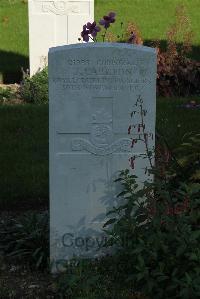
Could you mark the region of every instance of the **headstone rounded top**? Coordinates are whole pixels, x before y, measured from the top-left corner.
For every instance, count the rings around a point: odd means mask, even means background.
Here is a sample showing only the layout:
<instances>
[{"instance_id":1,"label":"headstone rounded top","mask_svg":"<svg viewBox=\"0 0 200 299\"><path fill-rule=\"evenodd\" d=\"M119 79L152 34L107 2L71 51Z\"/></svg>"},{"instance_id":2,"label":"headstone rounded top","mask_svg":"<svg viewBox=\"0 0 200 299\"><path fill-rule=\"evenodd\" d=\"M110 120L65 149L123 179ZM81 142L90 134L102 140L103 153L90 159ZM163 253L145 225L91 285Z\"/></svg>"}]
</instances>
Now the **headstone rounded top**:
<instances>
[{"instance_id":1,"label":"headstone rounded top","mask_svg":"<svg viewBox=\"0 0 200 299\"><path fill-rule=\"evenodd\" d=\"M149 47L140 45L136 45L125 43L118 43L102 42L98 42L96 43L83 43L73 44L55 47L51 47L49 50L49 53L51 53L59 51L63 51L71 49L75 49L92 48L109 48L128 49L132 49L136 51L136 50L140 52L143 51L143 52L147 52L155 54L157 49Z\"/></svg>"}]
</instances>

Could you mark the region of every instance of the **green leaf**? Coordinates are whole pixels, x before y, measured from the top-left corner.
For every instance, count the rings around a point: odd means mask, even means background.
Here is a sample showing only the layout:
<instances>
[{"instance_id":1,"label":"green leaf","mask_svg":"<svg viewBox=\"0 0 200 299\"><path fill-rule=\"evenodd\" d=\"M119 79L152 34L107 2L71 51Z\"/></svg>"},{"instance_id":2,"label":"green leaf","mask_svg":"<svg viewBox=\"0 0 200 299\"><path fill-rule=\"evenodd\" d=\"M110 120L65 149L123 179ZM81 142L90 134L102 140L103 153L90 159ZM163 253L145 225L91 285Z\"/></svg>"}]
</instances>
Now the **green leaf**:
<instances>
[{"instance_id":1,"label":"green leaf","mask_svg":"<svg viewBox=\"0 0 200 299\"><path fill-rule=\"evenodd\" d=\"M102 226L105 227L116 222L116 218L111 218L113 219L110 219Z\"/></svg>"}]
</instances>

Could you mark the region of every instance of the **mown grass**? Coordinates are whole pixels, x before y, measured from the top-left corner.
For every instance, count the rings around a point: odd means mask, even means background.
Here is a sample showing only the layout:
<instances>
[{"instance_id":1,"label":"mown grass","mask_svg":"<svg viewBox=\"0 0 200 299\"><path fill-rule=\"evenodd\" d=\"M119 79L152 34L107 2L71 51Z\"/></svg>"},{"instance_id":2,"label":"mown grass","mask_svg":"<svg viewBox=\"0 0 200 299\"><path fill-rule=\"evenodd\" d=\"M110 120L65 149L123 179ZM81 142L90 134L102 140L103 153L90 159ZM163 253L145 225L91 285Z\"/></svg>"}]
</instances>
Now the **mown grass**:
<instances>
[{"instance_id":1,"label":"mown grass","mask_svg":"<svg viewBox=\"0 0 200 299\"><path fill-rule=\"evenodd\" d=\"M118 33L120 30L120 24L122 21L126 25L128 21L136 22L140 28L143 38L148 40L155 39L166 39L166 31L169 25L174 23L175 19L175 10L178 4L184 4L191 22L191 27L194 33L196 33L194 37L194 44L200 45L200 38L198 33L200 25L200 19L199 0L141 0L95 0L95 19L98 20L103 17L102 16L111 11L117 12L117 21L113 27L113 32Z\"/></svg>"},{"instance_id":2,"label":"mown grass","mask_svg":"<svg viewBox=\"0 0 200 299\"><path fill-rule=\"evenodd\" d=\"M116 23L112 25L111 31L116 35L121 33L121 22L123 22L125 29L128 22L132 21L137 24L140 30L142 37L144 41L149 42L153 40L161 40L164 45L166 42L166 33L170 25L174 23L175 19L175 11L178 4L183 4L186 8L187 13L191 23L191 28L194 34L193 39L193 51L192 56L199 60L200 60L200 35L198 34L200 26L200 17L199 0L131 0L95 0L95 19L97 20L101 19L103 15L107 14L108 12L112 11L117 12ZM178 41L181 42L181 39Z\"/></svg>"},{"instance_id":3,"label":"mown grass","mask_svg":"<svg viewBox=\"0 0 200 299\"><path fill-rule=\"evenodd\" d=\"M1 146L0 157L0 206L5 207L10 207L17 203L21 208L26 204L31 203L36 205L47 202L49 194L48 183L48 105L36 105L27 104L23 105L0 105L0 142ZM168 141L169 145L173 148L180 144L185 133L190 132L199 132L200 128L200 109L195 110L179 108L179 105L188 101L188 99L166 99L162 98L157 100L157 129Z\"/></svg>"},{"instance_id":4,"label":"mown grass","mask_svg":"<svg viewBox=\"0 0 200 299\"><path fill-rule=\"evenodd\" d=\"M9 51L17 53L23 55L28 55L28 1L24 0L1 0L0 5L0 10L1 32L0 39L1 50Z\"/></svg>"},{"instance_id":5,"label":"mown grass","mask_svg":"<svg viewBox=\"0 0 200 299\"><path fill-rule=\"evenodd\" d=\"M121 21L126 25L128 21L133 21L137 23L141 31L144 40L149 41L157 39L162 40L164 44L166 39L165 34L170 24L174 23L175 8L178 3L185 4L191 23L192 29L194 33L193 56L200 60L200 36L198 33L200 26L200 17L199 0L114 0L95 0L95 19L98 20L104 15L110 11L115 11L117 14L117 22L112 27L112 31L117 34L120 34L120 25ZM19 81L21 74L20 68L23 67L25 70L28 66L28 0L1 0L0 3L0 81L8 82Z\"/></svg>"},{"instance_id":6,"label":"mown grass","mask_svg":"<svg viewBox=\"0 0 200 299\"><path fill-rule=\"evenodd\" d=\"M26 70L28 67L28 28L28 5L26 0L1 0L0 3L0 77L1 81L8 82L19 81L22 75L21 70L21 66Z\"/></svg>"}]
</instances>

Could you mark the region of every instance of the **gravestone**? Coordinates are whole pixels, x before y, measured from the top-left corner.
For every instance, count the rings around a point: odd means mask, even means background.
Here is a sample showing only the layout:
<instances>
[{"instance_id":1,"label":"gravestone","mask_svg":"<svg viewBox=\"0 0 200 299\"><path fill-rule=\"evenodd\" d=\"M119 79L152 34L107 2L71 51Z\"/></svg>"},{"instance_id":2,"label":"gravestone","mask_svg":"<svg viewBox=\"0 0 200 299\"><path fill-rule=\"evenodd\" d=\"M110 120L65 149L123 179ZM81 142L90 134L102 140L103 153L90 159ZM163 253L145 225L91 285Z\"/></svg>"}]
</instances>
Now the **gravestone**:
<instances>
[{"instance_id":1,"label":"gravestone","mask_svg":"<svg viewBox=\"0 0 200 299\"><path fill-rule=\"evenodd\" d=\"M62 45L78 43L78 38L80 37L80 33L84 24L89 21L93 21L94 15L94 0L29 0L29 46L30 68L30 74L31 76L39 70L37 69L43 68L47 63L48 48Z\"/></svg>"},{"instance_id":2,"label":"gravestone","mask_svg":"<svg viewBox=\"0 0 200 299\"><path fill-rule=\"evenodd\" d=\"M149 149L154 148L155 118L156 92L156 54L154 49L146 47L115 43L90 43L51 48L49 54L50 140L50 192L51 260L53 265L53 271L57 272L61 261L70 260L73 256L86 257L93 257L103 254L103 246L106 238L102 232L102 226L106 219L105 214L114 206L118 204L116 196L119 186L115 181L120 171L130 167L130 158L135 156L133 173L137 174L140 184L149 177L145 170L149 165L149 161L145 157L145 142L138 140L133 147L132 140L142 137L142 123L146 125L145 132L148 143ZM139 110L142 106L142 113L143 122ZM128 127L132 124L131 131Z\"/></svg>"}]
</instances>

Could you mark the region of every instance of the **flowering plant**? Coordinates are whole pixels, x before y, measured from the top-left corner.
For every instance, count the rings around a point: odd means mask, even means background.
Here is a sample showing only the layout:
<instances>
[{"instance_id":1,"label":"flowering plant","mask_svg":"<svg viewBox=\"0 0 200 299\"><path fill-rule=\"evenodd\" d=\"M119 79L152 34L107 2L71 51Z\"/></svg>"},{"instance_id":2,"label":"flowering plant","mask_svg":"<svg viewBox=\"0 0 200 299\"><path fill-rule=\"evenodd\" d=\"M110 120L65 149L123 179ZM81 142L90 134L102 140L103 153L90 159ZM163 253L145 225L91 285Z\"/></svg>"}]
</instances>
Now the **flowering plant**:
<instances>
[{"instance_id":1,"label":"flowering plant","mask_svg":"<svg viewBox=\"0 0 200 299\"><path fill-rule=\"evenodd\" d=\"M200 206L200 184L193 181L189 182L184 178L186 168L170 154L166 151L165 156L161 155L154 168L151 162L152 156L146 141L146 136L145 127L142 126L140 140L144 141L146 148L146 155L149 160L151 168L147 170L155 175L154 182L145 181L142 187L138 186L137 177L128 170L121 171L119 178L116 181L122 185L122 191L118 195L121 204L113 208L108 214L109 219L104 226L109 237L108 246L117 246L118 250L112 259L113 261L113 273L114 279L118 279L119 284L121 280L127 288L133 289L136 293L141 294L146 298L154 298L163 299L167 298L180 299L198 298L200 296L199 279L199 265L200 252L198 245L200 241L199 224L200 216L199 212ZM175 162L180 169L174 173L173 163ZM118 275L117 266L120 262L123 266ZM199 145L199 135L195 140L195 146ZM133 127L131 124L127 131L129 135ZM131 162L131 168L134 168L134 156ZM142 105L140 100L141 112L143 111ZM133 147L137 140L133 139ZM195 161L198 161L199 154ZM141 113L141 117L145 114ZM194 143L194 136L192 139Z\"/></svg>"},{"instance_id":2,"label":"flowering plant","mask_svg":"<svg viewBox=\"0 0 200 299\"><path fill-rule=\"evenodd\" d=\"M83 31L81 32L81 36L84 42L89 42L89 38L90 39L94 41L97 41L96 37L98 32L102 31L101 30L101 27L97 26L96 20L92 23L89 22L83 26ZM105 32L103 36L103 38L104 40L106 35L107 29L111 26L109 25L115 22L115 18L116 14L113 12L111 12L107 15L102 17L104 18L99 21L99 24L105 28Z\"/></svg>"},{"instance_id":3,"label":"flowering plant","mask_svg":"<svg viewBox=\"0 0 200 299\"><path fill-rule=\"evenodd\" d=\"M97 23L99 24L98 26L96 21L95 21L92 23L89 22L83 26L83 29L81 33L81 37L84 42L89 42L89 40L91 40L95 42L97 42L97 34L104 29L104 33L102 35L103 42L104 42L107 35L108 28L112 25L111 24L115 23L116 19L116 13L114 12L109 12L108 15L103 16L103 18ZM134 31L127 30L127 40L123 42L132 43L138 43L137 36ZM118 35L117 39L122 39L123 37L123 32L120 37L120 35ZM121 30L123 27L123 22L121 22ZM111 38L111 36L107 38Z\"/></svg>"},{"instance_id":4,"label":"flowering plant","mask_svg":"<svg viewBox=\"0 0 200 299\"><path fill-rule=\"evenodd\" d=\"M157 94L164 97L173 96L182 96L195 95L200 93L199 87L200 77L200 62L187 57L188 53L192 50L191 43L193 34L190 28L190 23L186 13L185 7L182 5L178 5L176 9L176 22L171 26L167 33L167 46L165 50L163 50L159 42L155 40L151 45L157 49ZM143 44L140 32L135 24L130 22L129 22L124 35L123 30L123 22L121 22L121 34L116 37L110 32L107 31L116 20L116 13L111 12L106 15L98 22L88 23L84 25L81 33L81 37L84 42L88 42L91 40L97 43L97 34L103 31L102 37L103 41L114 42L122 42L134 44ZM183 40L183 41L180 47L177 43L177 38L179 35Z\"/></svg>"}]
</instances>

